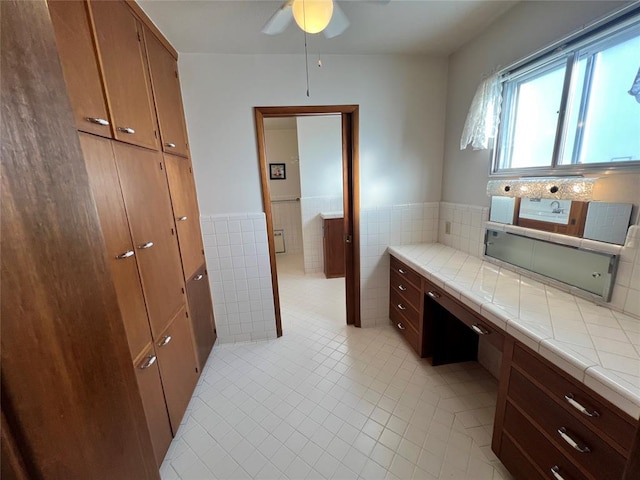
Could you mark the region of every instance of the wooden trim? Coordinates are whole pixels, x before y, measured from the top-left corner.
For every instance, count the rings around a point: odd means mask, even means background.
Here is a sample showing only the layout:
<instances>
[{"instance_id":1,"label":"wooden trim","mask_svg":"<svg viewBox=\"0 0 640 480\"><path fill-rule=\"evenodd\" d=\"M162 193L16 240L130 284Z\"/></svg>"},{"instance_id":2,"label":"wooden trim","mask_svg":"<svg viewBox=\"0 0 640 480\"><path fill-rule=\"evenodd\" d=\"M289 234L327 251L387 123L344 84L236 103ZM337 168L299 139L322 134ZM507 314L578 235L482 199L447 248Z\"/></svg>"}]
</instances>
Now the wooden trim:
<instances>
[{"instance_id":1,"label":"wooden trim","mask_svg":"<svg viewBox=\"0 0 640 480\"><path fill-rule=\"evenodd\" d=\"M7 420L5 412L5 407L6 403L3 398L2 404L3 408L1 415L0 440L1 453L0 469L0 476L8 479L19 480L27 480L34 475L32 471L31 476L27 471L26 463L23 458L23 453L20 449Z\"/></svg>"},{"instance_id":2,"label":"wooden trim","mask_svg":"<svg viewBox=\"0 0 640 480\"><path fill-rule=\"evenodd\" d=\"M258 152L262 192L263 207L266 218L267 233L271 273L277 337L282 337L282 327L277 276L277 271L275 245L273 231L273 223L270 199L269 180L268 167L266 155L266 150L264 126L264 116L262 112L259 108L254 108Z\"/></svg>"},{"instance_id":3,"label":"wooden trim","mask_svg":"<svg viewBox=\"0 0 640 480\"><path fill-rule=\"evenodd\" d=\"M623 476L623 480L632 480L640 478L640 421L638 421L636 433L634 441L630 451L628 460Z\"/></svg>"},{"instance_id":4,"label":"wooden trim","mask_svg":"<svg viewBox=\"0 0 640 480\"><path fill-rule=\"evenodd\" d=\"M178 57L178 53L165 37L162 33L135 0L124 0L125 2L133 12L136 17L145 25L149 28L154 35L163 45L171 54L177 61Z\"/></svg>"},{"instance_id":5,"label":"wooden trim","mask_svg":"<svg viewBox=\"0 0 640 480\"><path fill-rule=\"evenodd\" d=\"M270 201L269 180L264 127L264 118L312 115L341 114L342 118L343 182L343 189L345 232L353 237L351 243L345 245L346 266L345 270L347 323L357 327L361 327L360 282L360 233L359 229L360 207L359 162L359 105L325 105L323 106L282 106L254 107L254 112L262 192L263 207L265 211L272 278L277 336L282 336L281 313L277 277L275 246L273 235L273 220Z\"/></svg>"}]
</instances>

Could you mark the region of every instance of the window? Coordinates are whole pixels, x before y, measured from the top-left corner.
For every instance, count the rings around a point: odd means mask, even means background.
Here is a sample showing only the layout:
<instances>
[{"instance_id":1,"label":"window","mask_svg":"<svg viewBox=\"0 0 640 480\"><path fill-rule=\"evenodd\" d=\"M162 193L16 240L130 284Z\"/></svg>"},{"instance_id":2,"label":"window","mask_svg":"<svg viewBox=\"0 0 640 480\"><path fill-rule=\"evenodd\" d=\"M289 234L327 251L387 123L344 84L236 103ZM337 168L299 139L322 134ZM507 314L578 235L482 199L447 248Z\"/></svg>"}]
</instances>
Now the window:
<instances>
[{"instance_id":1,"label":"window","mask_svg":"<svg viewBox=\"0 0 640 480\"><path fill-rule=\"evenodd\" d=\"M640 97L629 93L640 72L640 17L633 20L574 42L560 51L537 60L503 76L503 95L502 112L494 156L493 173L508 173L523 169L560 172L594 168L607 168L623 166L640 167Z\"/></svg>"}]
</instances>

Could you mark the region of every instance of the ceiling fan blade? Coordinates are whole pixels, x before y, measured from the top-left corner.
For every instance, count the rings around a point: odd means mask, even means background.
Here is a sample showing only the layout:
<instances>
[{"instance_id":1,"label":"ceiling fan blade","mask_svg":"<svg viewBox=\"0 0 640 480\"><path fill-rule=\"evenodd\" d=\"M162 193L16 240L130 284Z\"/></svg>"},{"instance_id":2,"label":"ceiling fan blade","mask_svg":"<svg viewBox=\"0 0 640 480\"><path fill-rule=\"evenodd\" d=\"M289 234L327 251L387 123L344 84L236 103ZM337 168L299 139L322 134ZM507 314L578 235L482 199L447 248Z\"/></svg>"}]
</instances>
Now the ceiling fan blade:
<instances>
[{"instance_id":1,"label":"ceiling fan blade","mask_svg":"<svg viewBox=\"0 0 640 480\"><path fill-rule=\"evenodd\" d=\"M338 3L334 1L334 5L332 18L328 25L323 31L324 36L327 38L333 38L343 33L350 24L348 19L341 8L339 7Z\"/></svg>"},{"instance_id":2,"label":"ceiling fan blade","mask_svg":"<svg viewBox=\"0 0 640 480\"><path fill-rule=\"evenodd\" d=\"M294 0L288 0L278 9L266 23L262 29L261 32L268 35L276 35L282 33L292 21L293 15L291 6Z\"/></svg>"}]
</instances>

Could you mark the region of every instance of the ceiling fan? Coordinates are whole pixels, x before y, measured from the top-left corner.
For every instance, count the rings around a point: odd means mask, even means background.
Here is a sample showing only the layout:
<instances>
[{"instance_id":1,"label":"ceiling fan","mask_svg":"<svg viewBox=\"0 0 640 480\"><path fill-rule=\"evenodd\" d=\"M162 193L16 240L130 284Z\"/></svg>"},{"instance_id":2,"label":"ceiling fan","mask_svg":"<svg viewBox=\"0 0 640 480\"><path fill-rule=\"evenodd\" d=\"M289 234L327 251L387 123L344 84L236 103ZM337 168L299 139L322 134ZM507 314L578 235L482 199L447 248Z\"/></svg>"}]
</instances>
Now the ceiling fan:
<instances>
[{"instance_id":1,"label":"ceiling fan","mask_svg":"<svg viewBox=\"0 0 640 480\"><path fill-rule=\"evenodd\" d=\"M322 32L326 38L333 38L343 33L350 24L345 14L336 2L332 0L286 0L272 16L263 27L262 32L269 35L276 35L281 33L288 27L292 20L295 20L299 27L308 33L317 33Z\"/></svg>"}]
</instances>

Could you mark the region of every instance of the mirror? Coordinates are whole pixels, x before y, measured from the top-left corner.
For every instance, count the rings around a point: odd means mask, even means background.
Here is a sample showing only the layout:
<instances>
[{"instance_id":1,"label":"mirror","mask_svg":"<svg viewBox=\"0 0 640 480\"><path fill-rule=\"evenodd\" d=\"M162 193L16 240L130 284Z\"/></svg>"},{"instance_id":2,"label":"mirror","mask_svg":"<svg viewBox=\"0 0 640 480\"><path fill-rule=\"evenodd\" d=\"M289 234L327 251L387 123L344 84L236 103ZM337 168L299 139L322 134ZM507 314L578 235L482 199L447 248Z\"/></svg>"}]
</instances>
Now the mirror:
<instances>
[{"instance_id":1,"label":"mirror","mask_svg":"<svg viewBox=\"0 0 640 480\"><path fill-rule=\"evenodd\" d=\"M518 226L573 236L609 243L623 245L630 222L633 205L628 203L594 202L583 202L567 200L561 200L492 196L491 200L490 221L501 223L518 225Z\"/></svg>"}]
</instances>

